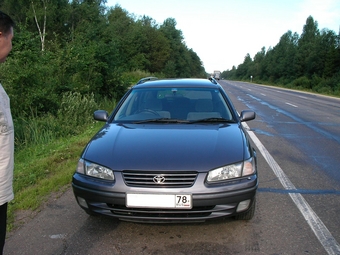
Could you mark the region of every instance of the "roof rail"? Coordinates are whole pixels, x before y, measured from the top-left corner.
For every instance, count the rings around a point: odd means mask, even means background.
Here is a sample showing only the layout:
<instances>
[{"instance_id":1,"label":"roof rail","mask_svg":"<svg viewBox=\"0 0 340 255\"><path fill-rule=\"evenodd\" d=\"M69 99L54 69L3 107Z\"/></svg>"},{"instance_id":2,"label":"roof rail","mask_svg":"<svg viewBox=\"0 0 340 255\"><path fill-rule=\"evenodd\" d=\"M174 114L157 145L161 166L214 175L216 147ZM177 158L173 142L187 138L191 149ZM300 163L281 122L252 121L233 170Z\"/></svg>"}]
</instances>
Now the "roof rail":
<instances>
[{"instance_id":1,"label":"roof rail","mask_svg":"<svg viewBox=\"0 0 340 255\"><path fill-rule=\"evenodd\" d=\"M155 77L148 77L140 79L137 83L137 85L140 84L144 83L148 81L156 80L159 78Z\"/></svg>"},{"instance_id":2,"label":"roof rail","mask_svg":"<svg viewBox=\"0 0 340 255\"><path fill-rule=\"evenodd\" d=\"M216 80L212 77L209 77L209 79L212 83L217 84L218 84Z\"/></svg>"}]
</instances>

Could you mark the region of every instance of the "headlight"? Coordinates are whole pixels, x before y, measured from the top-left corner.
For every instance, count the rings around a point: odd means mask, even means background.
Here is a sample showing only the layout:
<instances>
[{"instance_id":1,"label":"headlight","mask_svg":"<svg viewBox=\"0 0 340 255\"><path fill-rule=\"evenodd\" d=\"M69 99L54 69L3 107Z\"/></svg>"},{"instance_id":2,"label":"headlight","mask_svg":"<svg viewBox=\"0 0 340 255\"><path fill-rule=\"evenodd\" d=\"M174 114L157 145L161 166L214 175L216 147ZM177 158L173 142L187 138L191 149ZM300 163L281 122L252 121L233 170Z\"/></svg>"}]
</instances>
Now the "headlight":
<instances>
[{"instance_id":1,"label":"headlight","mask_svg":"<svg viewBox=\"0 0 340 255\"><path fill-rule=\"evenodd\" d=\"M80 159L78 163L78 165L76 171L79 173L98 178L109 180L114 180L114 174L112 170L103 166Z\"/></svg>"},{"instance_id":2,"label":"headlight","mask_svg":"<svg viewBox=\"0 0 340 255\"><path fill-rule=\"evenodd\" d=\"M209 171L207 179L208 182L214 182L226 180L236 178L243 176L251 175L251 174L255 173L255 165L254 160L255 159L251 158L243 162L230 165L229 165Z\"/></svg>"}]
</instances>

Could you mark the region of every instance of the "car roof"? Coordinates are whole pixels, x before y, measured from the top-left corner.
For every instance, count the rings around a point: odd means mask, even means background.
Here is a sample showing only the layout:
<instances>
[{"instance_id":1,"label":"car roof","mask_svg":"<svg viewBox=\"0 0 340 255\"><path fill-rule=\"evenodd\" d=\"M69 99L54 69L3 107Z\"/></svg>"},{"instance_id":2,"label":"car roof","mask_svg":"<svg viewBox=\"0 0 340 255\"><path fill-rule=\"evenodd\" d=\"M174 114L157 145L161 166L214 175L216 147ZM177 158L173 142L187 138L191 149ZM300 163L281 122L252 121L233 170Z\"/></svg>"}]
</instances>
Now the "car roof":
<instances>
[{"instance_id":1,"label":"car roof","mask_svg":"<svg viewBox=\"0 0 340 255\"><path fill-rule=\"evenodd\" d=\"M191 88L189 87L195 88L199 87L212 88L220 88L220 85L213 79L206 79L192 78L170 79L158 79L155 77L148 77L140 80L133 88L142 88L163 87L182 87Z\"/></svg>"}]
</instances>

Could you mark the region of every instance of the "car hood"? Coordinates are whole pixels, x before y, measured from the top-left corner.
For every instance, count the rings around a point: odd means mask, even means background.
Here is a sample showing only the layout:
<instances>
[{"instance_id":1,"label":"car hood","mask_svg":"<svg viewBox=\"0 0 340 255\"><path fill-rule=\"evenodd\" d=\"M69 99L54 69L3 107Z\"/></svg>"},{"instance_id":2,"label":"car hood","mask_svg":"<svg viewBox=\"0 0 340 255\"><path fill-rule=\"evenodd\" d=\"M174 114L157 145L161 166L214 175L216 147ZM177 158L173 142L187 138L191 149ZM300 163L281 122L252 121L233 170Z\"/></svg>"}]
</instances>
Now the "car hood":
<instances>
[{"instance_id":1,"label":"car hood","mask_svg":"<svg viewBox=\"0 0 340 255\"><path fill-rule=\"evenodd\" d=\"M245 136L238 123L232 124L149 124L117 124L114 123L106 125L97 133L86 147L82 156L85 159L110 168L117 171L128 170L149 170L153 171L166 170L180 170L207 171L221 166L243 161L245 156L249 154Z\"/></svg>"}]
</instances>

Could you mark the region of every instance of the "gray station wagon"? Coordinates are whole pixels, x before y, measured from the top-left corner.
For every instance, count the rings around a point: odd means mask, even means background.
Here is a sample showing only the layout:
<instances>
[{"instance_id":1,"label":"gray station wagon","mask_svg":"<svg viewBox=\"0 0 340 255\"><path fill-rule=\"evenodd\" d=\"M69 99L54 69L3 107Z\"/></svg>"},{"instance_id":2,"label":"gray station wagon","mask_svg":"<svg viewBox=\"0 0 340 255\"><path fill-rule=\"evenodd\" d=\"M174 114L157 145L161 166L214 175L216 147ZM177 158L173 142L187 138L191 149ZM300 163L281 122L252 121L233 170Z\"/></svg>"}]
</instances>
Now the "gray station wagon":
<instances>
[{"instance_id":1,"label":"gray station wagon","mask_svg":"<svg viewBox=\"0 0 340 255\"><path fill-rule=\"evenodd\" d=\"M94 119L105 123L95 136L91 139L81 154L72 182L75 198L81 208L90 215L97 214L109 215L126 221L164 223L191 222L200 222L215 218L233 216L237 219L250 220L255 213L256 193L258 185L256 154L241 123L255 118L255 112L245 110L238 114L228 96L221 86L213 79L158 79L151 77L140 81L125 94L111 114L103 110L94 111Z\"/></svg>"}]
</instances>

